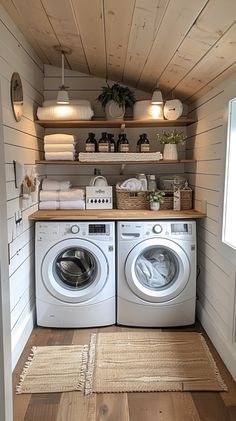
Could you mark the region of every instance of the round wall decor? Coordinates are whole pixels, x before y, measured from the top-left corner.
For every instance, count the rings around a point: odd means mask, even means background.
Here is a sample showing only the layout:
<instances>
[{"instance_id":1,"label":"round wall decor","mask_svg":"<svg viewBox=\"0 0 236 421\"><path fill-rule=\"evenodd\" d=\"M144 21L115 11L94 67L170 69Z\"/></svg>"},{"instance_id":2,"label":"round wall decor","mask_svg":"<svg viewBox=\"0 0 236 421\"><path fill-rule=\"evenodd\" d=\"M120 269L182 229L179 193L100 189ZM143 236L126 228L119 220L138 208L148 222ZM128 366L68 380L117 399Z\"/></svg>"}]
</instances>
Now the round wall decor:
<instances>
[{"instance_id":1,"label":"round wall decor","mask_svg":"<svg viewBox=\"0 0 236 421\"><path fill-rule=\"evenodd\" d=\"M15 120L18 122L21 120L23 112L23 89L21 80L20 75L16 72L15 71L12 75L11 80L11 99L12 109L14 116Z\"/></svg>"},{"instance_id":2,"label":"round wall decor","mask_svg":"<svg viewBox=\"0 0 236 421\"><path fill-rule=\"evenodd\" d=\"M181 101L177 99L173 100L166 101L166 102L164 106L164 117L168 120L175 120L179 118L182 115L183 111L183 105Z\"/></svg>"}]
</instances>

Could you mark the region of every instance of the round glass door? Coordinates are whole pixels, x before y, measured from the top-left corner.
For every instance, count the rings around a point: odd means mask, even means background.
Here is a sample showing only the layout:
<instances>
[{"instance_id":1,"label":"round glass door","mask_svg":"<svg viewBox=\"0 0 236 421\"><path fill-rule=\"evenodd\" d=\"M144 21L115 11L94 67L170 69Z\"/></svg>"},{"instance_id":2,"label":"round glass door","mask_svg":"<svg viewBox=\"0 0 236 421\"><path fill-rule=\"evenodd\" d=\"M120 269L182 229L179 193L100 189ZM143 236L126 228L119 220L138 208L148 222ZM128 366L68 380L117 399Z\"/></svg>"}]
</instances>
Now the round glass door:
<instances>
[{"instance_id":1,"label":"round glass door","mask_svg":"<svg viewBox=\"0 0 236 421\"><path fill-rule=\"evenodd\" d=\"M190 274L190 267L189 260L185 252L178 244L166 239L154 239L141 242L132 249L127 258L125 268L126 279L131 289L136 295L145 300L152 302L162 302L167 301L177 296L185 287L188 281Z\"/></svg>"},{"instance_id":2,"label":"round glass door","mask_svg":"<svg viewBox=\"0 0 236 421\"><path fill-rule=\"evenodd\" d=\"M48 251L43 260L42 267L42 278L45 286L50 293L56 298L62 301L69 302L83 302L93 297L102 289L106 282L108 274L108 264L105 256L99 247L89 241L81 239L67 239L56 244Z\"/></svg>"}]
</instances>

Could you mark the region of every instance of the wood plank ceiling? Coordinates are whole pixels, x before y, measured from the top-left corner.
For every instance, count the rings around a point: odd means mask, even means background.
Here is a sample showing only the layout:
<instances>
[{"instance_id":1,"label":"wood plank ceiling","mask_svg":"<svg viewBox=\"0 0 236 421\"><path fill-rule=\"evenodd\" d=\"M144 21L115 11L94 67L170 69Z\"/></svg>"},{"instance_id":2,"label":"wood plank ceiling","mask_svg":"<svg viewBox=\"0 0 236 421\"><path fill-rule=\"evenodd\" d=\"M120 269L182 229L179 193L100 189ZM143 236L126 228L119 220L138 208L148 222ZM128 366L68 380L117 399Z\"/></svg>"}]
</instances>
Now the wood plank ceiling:
<instances>
[{"instance_id":1,"label":"wood plank ceiling","mask_svg":"<svg viewBox=\"0 0 236 421\"><path fill-rule=\"evenodd\" d=\"M179 97L187 102L192 102L236 71L236 0L84 0L2 0L2 4L26 37L44 63L60 66L61 61L60 56L54 49L55 45L69 46L72 50L72 54L66 57L68 67L78 71L125 83L151 92L158 82L166 97Z\"/></svg>"}]
</instances>

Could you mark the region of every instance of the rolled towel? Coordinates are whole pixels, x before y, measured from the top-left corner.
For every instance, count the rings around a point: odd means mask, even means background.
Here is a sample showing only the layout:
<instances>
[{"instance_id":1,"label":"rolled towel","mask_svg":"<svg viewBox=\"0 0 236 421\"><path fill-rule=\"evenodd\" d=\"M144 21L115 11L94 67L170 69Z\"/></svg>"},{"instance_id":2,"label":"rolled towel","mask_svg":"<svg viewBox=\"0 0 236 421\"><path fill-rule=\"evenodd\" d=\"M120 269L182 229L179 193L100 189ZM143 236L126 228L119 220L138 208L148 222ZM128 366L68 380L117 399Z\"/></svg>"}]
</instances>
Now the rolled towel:
<instances>
[{"instance_id":1,"label":"rolled towel","mask_svg":"<svg viewBox=\"0 0 236 421\"><path fill-rule=\"evenodd\" d=\"M62 191L67 191L70 189L71 185L70 181L60 181L53 179L48 178L44 178L42 182L42 190L47 191L57 190Z\"/></svg>"},{"instance_id":2,"label":"rolled towel","mask_svg":"<svg viewBox=\"0 0 236 421\"><path fill-rule=\"evenodd\" d=\"M85 209L85 201L83 200L78 200L76 201L60 201L59 203L60 209Z\"/></svg>"},{"instance_id":3,"label":"rolled towel","mask_svg":"<svg viewBox=\"0 0 236 421\"><path fill-rule=\"evenodd\" d=\"M45 152L73 152L75 151L74 144L44 144L44 148Z\"/></svg>"},{"instance_id":4,"label":"rolled towel","mask_svg":"<svg viewBox=\"0 0 236 421\"><path fill-rule=\"evenodd\" d=\"M44 136L44 143L48 144L69 143L74 143L74 142L76 139L76 137L72 135L66 134L56 133L58 134L49 134Z\"/></svg>"},{"instance_id":5,"label":"rolled towel","mask_svg":"<svg viewBox=\"0 0 236 421\"><path fill-rule=\"evenodd\" d=\"M82 199L83 200L85 195L83 189L71 189L67 191L49 191L41 190L39 195L40 201L49 201L53 200L58 201L58 200L65 201L74 201Z\"/></svg>"},{"instance_id":6,"label":"rolled towel","mask_svg":"<svg viewBox=\"0 0 236 421\"><path fill-rule=\"evenodd\" d=\"M86 100L70 99L70 104L73 105L82 105L91 107L91 105L90 101ZM45 100L43 103L43 107L54 106L52 105L58 106L56 100Z\"/></svg>"},{"instance_id":7,"label":"rolled towel","mask_svg":"<svg viewBox=\"0 0 236 421\"><path fill-rule=\"evenodd\" d=\"M74 159L74 152L67 152L63 151L65 152L46 152L45 155L45 160L64 160L73 161Z\"/></svg>"},{"instance_id":8,"label":"rolled towel","mask_svg":"<svg viewBox=\"0 0 236 421\"><path fill-rule=\"evenodd\" d=\"M141 181L135 178L131 178L126 180L125 181L116 187L119 189L123 189L133 191L138 190L142 190L142 185Z\"/></svg>"},{"instance_id":9,"label":"rolled towel","mask_svg":"<svg viewBox=\"0 0 236 421\"><path fill-rule=\"evenodd\" d=\"M44 202L39 202L39 209L59 209L59 201L42 201Z\"/></svg>"},{"instance_id":10,"label":"rolled towel","mask_svg":"<svg viewBox=\"0 0 236 421\"><path fill-rule=\"evenodd\" d=\"M42 107L38 107L37 112L37 116L39 120L90 120L94 114L94 113L91 107L86 105L51 105L53 106Z\"/></svg>"}]
</instances>

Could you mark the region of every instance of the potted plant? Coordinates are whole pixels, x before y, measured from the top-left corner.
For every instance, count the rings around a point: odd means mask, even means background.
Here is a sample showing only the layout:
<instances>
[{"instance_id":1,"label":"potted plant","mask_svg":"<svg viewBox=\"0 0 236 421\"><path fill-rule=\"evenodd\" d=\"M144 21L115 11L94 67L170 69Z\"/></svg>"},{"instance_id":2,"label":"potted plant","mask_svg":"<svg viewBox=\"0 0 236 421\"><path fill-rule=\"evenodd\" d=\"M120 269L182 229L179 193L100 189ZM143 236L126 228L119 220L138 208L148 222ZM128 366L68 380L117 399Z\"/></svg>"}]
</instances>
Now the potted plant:
<instances>
[{"instance_id":1,"label":"potted plant","mask_svg":"<svg viewBox=\"0 0 236 421\"><path fill-rule=\"evenodd\" d=\"M178 156L177 145L184 142L186 138L187 137L183 134L184 133L176 130L176 129L171 132L167 132L163 131L162 134L157 134L158 139L163 145L164 143L163 159L166 160L178 160Z\"/></svg>"},{"instance_id":2,"label":"potted plant","mask_svg":"<svg viewBox=\"0 0 236 421\"><path fill-rule=\"evenodd\" d=\"M127 87L122 86L116 83L111 86L108 84L102 87L102 93L96 98L102 105L105 111L106 115L106 119L110 120L111 119L123 119L125 112L125 107L130 107L134 104L135 100L134 92Z\"/></svg>"},{"instance_id":3,"label":"potted plant","mask_svg":"<svg viewBox=\"0 0 236 421\"><path fill-rule=\"evenodd\" d=\"M164 200L165 192L163 192L159 190L154 190L150 192L148 196L148 199L150 203L150 209L152 210L156 210L156 211L160 209L160 204L164 203Z\"/></svg>"}]
</instances>

